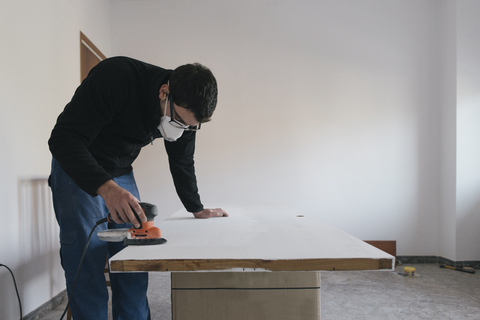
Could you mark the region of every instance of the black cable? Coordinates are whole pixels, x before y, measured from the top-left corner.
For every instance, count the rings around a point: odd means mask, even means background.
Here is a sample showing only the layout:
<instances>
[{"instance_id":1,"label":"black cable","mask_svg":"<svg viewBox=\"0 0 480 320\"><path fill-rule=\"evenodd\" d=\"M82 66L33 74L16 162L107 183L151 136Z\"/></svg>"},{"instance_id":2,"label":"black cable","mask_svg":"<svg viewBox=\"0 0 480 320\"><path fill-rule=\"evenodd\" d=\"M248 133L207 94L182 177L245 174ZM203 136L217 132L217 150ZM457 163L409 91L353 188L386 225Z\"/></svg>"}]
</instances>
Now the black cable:
<instances>
[{"instance_id":1,"label":"black cable","mask_svg":"<svg viewBox=\"0 0 480 320\"><path fill-rule=\"evenodd\" d=\"M88 246L89 243L92 235L97 226L103 223L108 221L107 217L102 219L98 221L97 221L95 225L92 229L87 239L86 245L85 246L83 252L75 278L72 287L70 294L68 297L68 302L66 307L60 319L61 320L62 320L66 313L68 309L70 304L71 298L73 298L73 294L74 290L77 280L83 261L85 257Z\"/></svg>"},{"instance_id":2,"label":"black cable","mask_svg":"<svg viewBox=\"0 0 480 320\"><path fill-rule=\"evenodd\" d=\"M18 290L14 275L10 268L7 266L3 264L0 264L0 266L2 266L6 268L10 273L12 277L14 284L18 300L20 311L20 319L22 319L23 318L22 311L21 301Z\"/></svg>"}]
</instances>

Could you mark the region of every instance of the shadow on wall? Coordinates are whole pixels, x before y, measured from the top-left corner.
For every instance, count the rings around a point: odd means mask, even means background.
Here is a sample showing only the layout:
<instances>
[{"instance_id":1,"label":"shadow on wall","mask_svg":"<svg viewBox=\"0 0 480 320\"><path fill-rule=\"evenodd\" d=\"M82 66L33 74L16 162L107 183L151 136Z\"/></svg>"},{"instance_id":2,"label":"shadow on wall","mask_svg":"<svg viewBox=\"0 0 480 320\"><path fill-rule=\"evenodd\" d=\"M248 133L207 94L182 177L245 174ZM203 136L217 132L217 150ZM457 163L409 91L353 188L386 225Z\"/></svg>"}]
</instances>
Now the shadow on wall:
<instances>
[{"instance_id":1,"label":"shadow on wall","mask_svg":"<svg viewBox=\"0 0 480 320\"><path fill-rule=\"evenodd\" d=\"M19 181L19 216L22 235L22 242L20 248L20 253L22 265L18 270L21 280L21 287L30 288L32 283L43 286L46 293L51 296L57 294L58 288L64 286L56 280L63 277L63 271L60 264L59 251L60 247L59 240L59 228L54 214L51 191L46 178L38 178L36 179L24 179Z\"/></svg>"},{"instance_id":2,"label":"shadow on wall","mask_svg":"<svg viewBox=\"0 0 480 320\"><path fill-rule=\"evenodd\" d=\"M22 251L22 255L33 258L51 250L59 248L59 229L54 215L51 192L46 178L19 180L19 200L20 222L21 227L24 233L23 237Z\"/></svg>"},{"instance_id":3,"label":"shadow on wall","mask_svg":"<svg viewBox=\"0 0 480 320\"><path fill-rule=\"evenodd\" d=\"M472 204L461 213L459 218L457 218L457 229L456 258L457 261L480 261L480 249L478 245L480 242L480 234L478 231L480 227L480 201L472 202ZM478 194L477 199L480 197Z\"/></svg>"}]
</instances>

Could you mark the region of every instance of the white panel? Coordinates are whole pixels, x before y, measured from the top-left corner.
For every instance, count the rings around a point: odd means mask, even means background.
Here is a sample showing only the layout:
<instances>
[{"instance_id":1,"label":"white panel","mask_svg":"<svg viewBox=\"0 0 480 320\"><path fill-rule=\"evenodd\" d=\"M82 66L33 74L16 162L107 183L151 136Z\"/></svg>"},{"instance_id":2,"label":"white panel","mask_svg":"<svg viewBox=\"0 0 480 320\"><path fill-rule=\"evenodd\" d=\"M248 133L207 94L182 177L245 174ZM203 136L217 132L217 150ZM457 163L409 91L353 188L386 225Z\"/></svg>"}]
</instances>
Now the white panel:
<instances>
[{"instance_id":1,"label":"white panel","mask_svg":"<svg viewBox=\"0 0 480 320\"><path fill-rule=\"evenodd\" d=\"M243 259L280 260L320 259L345 259L356 258L379 259L394 259L392 256L340 230L302 213L298 209L283 205L271 205L237 206L227 205L223 208L229 213L229 218L195 219L191 214L182 209L161 224L156 225L162 230L162 237L167 238L167 243L161 245L141 246L129 246L113 257L109 261L130 260L156 260Z\"/></svg>"}]
</instances>

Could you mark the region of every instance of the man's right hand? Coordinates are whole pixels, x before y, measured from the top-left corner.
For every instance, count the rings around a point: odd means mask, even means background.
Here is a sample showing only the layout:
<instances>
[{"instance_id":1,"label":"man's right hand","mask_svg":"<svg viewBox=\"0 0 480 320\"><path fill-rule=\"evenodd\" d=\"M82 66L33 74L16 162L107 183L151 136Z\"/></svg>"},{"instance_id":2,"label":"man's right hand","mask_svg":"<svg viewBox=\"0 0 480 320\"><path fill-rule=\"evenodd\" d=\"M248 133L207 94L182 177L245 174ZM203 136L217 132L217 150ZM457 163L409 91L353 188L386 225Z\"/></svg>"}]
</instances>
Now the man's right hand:
<instances>
[{"instance_id":1,"label":"man's right hand","mask_svg":"<svg viewBox=\"0 0 480 320\"><path fill-rule=\"evenodd\" d=\"M128 223L132 223L136 228L140 227L140 224L137 220L132 210L136 212L139 218L144 223L148 221L142 209L139 204L139 200L128 191L117 185L113 180L109 180L97 189L97 194L103 198L114 222L118 224Z\"/></svg>"}]
</instances>

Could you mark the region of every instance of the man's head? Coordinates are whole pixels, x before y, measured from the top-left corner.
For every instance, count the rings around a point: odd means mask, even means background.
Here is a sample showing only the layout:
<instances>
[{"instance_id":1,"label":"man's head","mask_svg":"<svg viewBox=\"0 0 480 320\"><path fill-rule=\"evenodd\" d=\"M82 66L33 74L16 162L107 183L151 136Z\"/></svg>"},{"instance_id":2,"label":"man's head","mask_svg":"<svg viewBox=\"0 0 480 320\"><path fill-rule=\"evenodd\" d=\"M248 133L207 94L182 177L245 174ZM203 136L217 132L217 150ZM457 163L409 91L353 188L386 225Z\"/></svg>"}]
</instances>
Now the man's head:
<instances>
[{"instance_id":1,"label":"man's head","mask_svg":"<svg viewBox=\"0 0 480 320\"><path fill-rule=\"evenodd\" d=\"M173 99L174 104L184 108L192 112L199 123L209 122L216 107L218 91L216 81L214 76L210 70L204 66L198 63L194 63L181 66L175 69L172 73L169 80L169 93Z\"/></svg>"}]
</instances>

